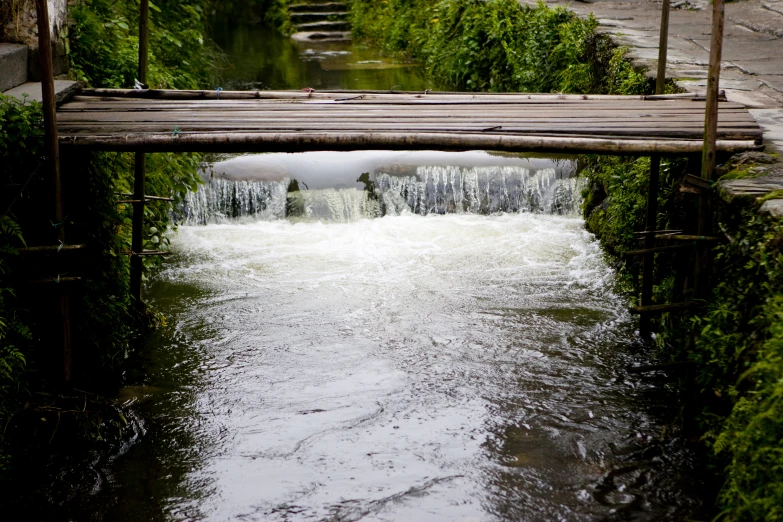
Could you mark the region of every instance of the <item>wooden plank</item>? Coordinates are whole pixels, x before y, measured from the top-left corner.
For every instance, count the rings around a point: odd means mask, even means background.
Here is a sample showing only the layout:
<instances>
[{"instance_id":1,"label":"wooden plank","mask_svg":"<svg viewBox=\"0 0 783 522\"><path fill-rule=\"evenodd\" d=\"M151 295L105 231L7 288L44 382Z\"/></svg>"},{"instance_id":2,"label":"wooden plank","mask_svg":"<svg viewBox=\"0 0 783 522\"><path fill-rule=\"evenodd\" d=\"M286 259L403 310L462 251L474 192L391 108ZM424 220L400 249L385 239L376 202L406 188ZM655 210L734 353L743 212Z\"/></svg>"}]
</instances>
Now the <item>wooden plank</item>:
<instances>
[{"instance_id":1,"label":"wooden plank","mask_svg":"<svg viewBox=\"0 0 783 522\"><path fill-rule=\"evenodd\" d=\"M631 307L628 311L632 314L655 314L695 308L703 305L703 301L687 301L689 302L672 303L656 305L642 306Z\"/></svg>"},{"instance_id":2,"label":"wooden plank","mask_svg":"<svg viewBox=\"0 0 783 522\"><path fill-rule=\"evenodd\" d=\"M643 255L647 254L673 250L678 250L686 248L690 248L694 245L685 243L686 244L679 244L647 248L636 250L631 251L627 251L622 254L625 257L630 257L638 255Z\"/></svg>"},{"instance_id":3,"label":"wooden plank","mask_svg":"<svg viewBox=\"0 0 783 522\"><path fill-rule=\"evenodd\" d=\"M173 137L169 134L134 135L120 134L77 136L61 136L61 145L67 147L122 151L143 150L150 152L222 151L227 152L295 152L321 150L486 150L575 153L590 152L623 155L646 155L655 154L670 155L691 154L701 150L701 142L697 140L651 140L498 135L485 133L466 135L442 133L378 133L374 132L336 133L236 133L207 134L197 133ZM719 140L718 149L732 152L758 149L755 142L747 140Z\"/></svg>"},{"instance_id":4,"label":"wooden plank","mask_svg":"<svg viewBox=\"0 0 783 522\"><path fill-rule=\"evenodd\" d=\"M507 110L512 107L522 111L533 110L573 110L577 108L587 110L631 110L635 109L652 111L693 110L703 111L706 106L704 102L690 102L686 103L670 102L643 102L623 103L617 102L595 103L541 103L531 104L495 101L434 102L430 103L421 102L409 103L387 100L376 100L364 102L339 102L332 100L314 101L280 100L226 101L181 101L171 102L149 101L131 101L115 98L108 98L95 101L77 95L60 107L64 110L70 107L91 108L134 107L147 109L180 107L189 108L207 107L225 109L240 107L255 108L294 108L300 110L339 106L347 109L364 110L374 107L383 108L419 108L424 107L441 108L445 106L452 108L457 107L484 111L488 107L495 107ZM725 110L743 110L745 106L735 103L720 103L721 113Z\"/></svg>"},{"instance_id":5,"label":"wooden plank","mask_svg":"<svg viewBox=\"0 0 783 522\"><path fill-rule=\"evenodd\" d=\"M221 91L219 95L223 100L232 97L243 99L250 99L258 97L275 97L300 98L355 96L360 95L402 98L411 97L447 97L492 98L496 97L535 100L562 100L569 101L614 100L620 101L633 99L644 100L650 99L665 100L691 99L699 97L692 93L650 96L644 95L631 96L625 95L602 95L526 93L474 92L429 91L390 91L368 90L364 91L344 90L321 90L309 92L302 90L292 90L270 91ZM145 90L93 88L82 90L82 96L110 96L143 99L185 98L189 99L217 99L218 94L216 90L176 90L154 89Z\"/></svg>"},{"instance_id":6,"label":"wooden plank","mask_svg":"<svg viewBox=\"0 0 783 522\"><path fill-rule=\"evenodd\" d=\"M699 127L693 128L605 127L597 126L585 127L563 126L559 127L549 126L509 126L501 128L463 125L398 125L394 124L378 125L357 124L353 125L308 125L303 123L265 127L249 124L230 127L204 124L179 127L168 125L142 125L130 126L116 125L63 127L62 133L66 135L91 134L159 134L175 137L187 134L207 132L216 133L250 132L255 133L296 132L325 132L329 133L352 132L403 132L420 133L439 132L453 134L540 135L609 136L620 136L643 140L664 137L698 140L702 138L702 131ZM724 128L717 133L722 139L755 140L761 139L763 133L759 130L742 128L736 129Z\"/></svg>"},{"instance_id":7,"label":"wooden plank","mask_svg":"<svg viewBox=\"0 0 783 522\"><path fill-rule=\"evenodd\" d=\"M300 119L315 120L331 120L368 121L389 119L402 120L461 121L526 121L542 123L575 123L596 121L622 123L688 122L703 125L702 115L658 114L622 116L616 114L600 115L602 114L586 115L579 113L568 116L562 115L533 114L506 112L490 112L482 114L458 113L445 114L434 112L422 111L418 113L401 113L371 112L363 113L336 111L326 111L314 113L250 112L246 111L230 113L214 111L185 111L176 113L171 111L137 112L59 113L59 120L63 122L122 121L189 121L200 120L235 121L245 119L259 119L268 121ZM746 113L726 114L718 124L740 122L757 126L751 116Z\"/></svg>"},{"instance_id":8,"label":"wooden plank","mask_svg":"<svg viewBox=\"0 0 783 522\"><path fill-rule=\"evenodd\" d=\"M443 148L454 151L469 148L496 148L500 150L569 151L632 154L659 151L663 154L688 153L703 136L704 101L668 95L654 101L639 97L617 96L568 96L515 93L404 93L341 91L310 93L298 91L222 92L220 101L214 91L136 91L99 89L88 91L62 107L61 126L64 144L126 150L136 147L147 150L222 150L221 146L231 150L352 150L358 148ZM749 150L761 141L761 131L743 105L723 102L717 131L723 150Z\"/></svg>"}]
</instances>

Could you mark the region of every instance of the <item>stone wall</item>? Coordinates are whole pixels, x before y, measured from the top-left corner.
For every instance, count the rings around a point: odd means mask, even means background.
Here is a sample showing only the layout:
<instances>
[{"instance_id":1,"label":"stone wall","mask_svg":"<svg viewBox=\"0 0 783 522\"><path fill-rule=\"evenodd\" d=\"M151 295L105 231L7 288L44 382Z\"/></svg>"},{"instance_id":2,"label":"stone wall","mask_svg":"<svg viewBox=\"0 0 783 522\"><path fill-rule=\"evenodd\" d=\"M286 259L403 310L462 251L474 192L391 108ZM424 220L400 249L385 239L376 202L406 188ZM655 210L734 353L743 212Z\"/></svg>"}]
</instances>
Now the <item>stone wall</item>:
<instances>
[{"instance_id":1,"label":"stone wall","mask_svg":"<svg viewBox=\"0 0 783 522\"><path fill-rule=\"evenodd\" d=\"M38 33L35 0L0 0L0 42L8 42L26 44L30 47L28 70L28 75L31 80L36 80L40 77L38 62ZM51 34L54 47L53 54L55 75L66 73L68 68L67 51L68 47L67 42L68 33L67 16L69 0L47 0Z\"/></svg>"}]
</instances>

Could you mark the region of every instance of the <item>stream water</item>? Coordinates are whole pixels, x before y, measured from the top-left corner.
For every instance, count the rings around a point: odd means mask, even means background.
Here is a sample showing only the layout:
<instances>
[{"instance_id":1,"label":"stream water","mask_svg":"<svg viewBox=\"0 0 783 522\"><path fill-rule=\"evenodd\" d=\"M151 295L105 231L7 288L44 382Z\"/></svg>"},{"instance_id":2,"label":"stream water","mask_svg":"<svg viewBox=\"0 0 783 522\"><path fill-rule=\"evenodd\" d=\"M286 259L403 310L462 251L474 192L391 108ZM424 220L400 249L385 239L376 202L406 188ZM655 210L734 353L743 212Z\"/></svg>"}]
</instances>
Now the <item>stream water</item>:
<instances>
[{"instance_id":1,"label":"stream water","mask_svg":"<svg viewBox=\"0 0 783 522\"><path fill-rule=\"evenodd\" d=\"M460 153L358 152L228 157L204 169L205 186L180 209L186 224L171 236L174 258L148 283L146 297L169 321L134 357L118 399L137 412L138 437L119 451L84 464L96 477L71 497L69 511L81 520L328 520L332 521L503 520L683 520L700 508L699 476L694 457L672 430L674 396L664 375L629 375L625 367L649 362L623 297L615 292L615 276L578 213L580 186L570 161L473 152ZM284 88L307 86L387 88L392 81L419 89L421 78L406 68L317 68L320 49L304 49L253 26L217 34L234 66L236 86ZM353 64L356 49L346 44L339 54L329 54Z\"/></svg>"}]
</instances>

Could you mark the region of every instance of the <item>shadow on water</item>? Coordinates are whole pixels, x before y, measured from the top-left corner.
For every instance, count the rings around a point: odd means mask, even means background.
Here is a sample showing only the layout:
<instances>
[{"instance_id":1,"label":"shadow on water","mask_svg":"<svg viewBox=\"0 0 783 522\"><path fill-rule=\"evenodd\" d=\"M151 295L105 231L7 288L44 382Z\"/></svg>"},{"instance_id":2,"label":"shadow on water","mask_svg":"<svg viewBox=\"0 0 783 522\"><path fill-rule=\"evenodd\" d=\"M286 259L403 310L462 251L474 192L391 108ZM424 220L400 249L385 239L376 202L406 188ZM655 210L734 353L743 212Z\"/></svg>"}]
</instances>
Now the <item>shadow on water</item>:
<instances>
[{"instance_id":1,"label":"shadow on water","mask_svg":"<svg viewBox=\"0 0 783 522\"><path fill-rule=\"evenodd\" d=\"M423 90L433 88L433 84L426 79L419 66L382 56L376 51L361 44L350 42L297 42L263 26L237 23L225 20L218 20L213 23L214 40L227 55L229 63L219 72L225 83L222 88L241 90L299 89L309 87L319 90L353 89L358 90Z\"/></svg>"}]
</instances>

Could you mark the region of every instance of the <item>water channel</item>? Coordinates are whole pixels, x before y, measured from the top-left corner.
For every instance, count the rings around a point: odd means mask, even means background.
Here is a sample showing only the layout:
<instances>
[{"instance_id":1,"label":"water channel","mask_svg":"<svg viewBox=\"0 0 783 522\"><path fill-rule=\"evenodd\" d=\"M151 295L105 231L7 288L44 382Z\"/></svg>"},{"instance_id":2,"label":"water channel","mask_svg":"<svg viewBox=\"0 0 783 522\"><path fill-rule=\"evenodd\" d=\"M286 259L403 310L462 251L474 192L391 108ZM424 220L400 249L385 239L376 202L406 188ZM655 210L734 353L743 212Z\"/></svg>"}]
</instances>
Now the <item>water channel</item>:
<instances>
[{"instance_id":1,"label":"water channel","mask_svg":"<svg viewBox=\"0 0 783 522\"><path fill-rule=\"evenodd\" d=\"M486 153L360 152L229 157L204 168L205 185L181 211L186 224L171 236L175 257L148 283L147 298L169 321L134 357L119 398L136 411L140 435L117 452L92 461L93 485L69 500L84 520L328 520L332 521L501 520L682 520L700 508L695 459L670 427L675 399L664 375L629 375L623 368L648 362L649 350L639 343L626 299L615 291L615 275L578 215L580 185L571 161ZM426 88L426 81L417 68L398 64L354 45L303 46L254 26L218 26L216 38L231 60L225 88Z\"/></svg>"}]
</instances>

